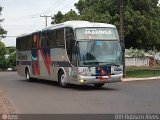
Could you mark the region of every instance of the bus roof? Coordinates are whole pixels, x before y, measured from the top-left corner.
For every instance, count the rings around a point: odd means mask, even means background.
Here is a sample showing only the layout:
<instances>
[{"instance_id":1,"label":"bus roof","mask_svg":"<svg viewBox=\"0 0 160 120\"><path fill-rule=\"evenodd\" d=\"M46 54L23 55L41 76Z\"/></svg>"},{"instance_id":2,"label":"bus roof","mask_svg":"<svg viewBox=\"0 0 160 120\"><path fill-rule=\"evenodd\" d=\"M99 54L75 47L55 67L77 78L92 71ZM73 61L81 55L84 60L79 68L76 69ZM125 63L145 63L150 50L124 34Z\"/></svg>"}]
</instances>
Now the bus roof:
<instances>
[{"instance_id":1,"label":"bus roof","mask_svg":"<svg viewBox=\"0 0 160 120\"><path fill-rule=\"evenodd\" d=\"M36 31L32 33L22 34L17 37L22 37L27 35L31 35L35 33L43 31L48 30L56 29L66 27L72 27L73 29L77 28L88 27L107 27L116 28L114 25L105 23L92 22L86 21L74 20L76 21L68 21L58 24L51 25L50 27L47 27L41 30Z\"/></svg>"},{"instance_id":2,"label":"bus roof","mask_svg":"<svg viewBox=\"0 0 160 120\"><path fill-rule=\"evenodd\" d=\"M35 31L31 33L26 33L18 35L17 38L22 37L29 36L30 35L34 35L36 33L40 33L42 31L40 30L36 31Z\"/></svg>"},{"instance_id":3,"label":"bus roof","mask_svg":"<svg viewBox=\"0 0 160 120\"><path fill-rule=\"evenodd\" d=\"M67 21L63 23L57 24L55 24L49 27L44 28L43 30L51 29L55 29L65 27L72 27L73 29L77 28L88 27L108 27L117 28L115 26L111 24L101 23L94 22L84 21L77 20L75 21Z\"/></svg>"}]
</instances>

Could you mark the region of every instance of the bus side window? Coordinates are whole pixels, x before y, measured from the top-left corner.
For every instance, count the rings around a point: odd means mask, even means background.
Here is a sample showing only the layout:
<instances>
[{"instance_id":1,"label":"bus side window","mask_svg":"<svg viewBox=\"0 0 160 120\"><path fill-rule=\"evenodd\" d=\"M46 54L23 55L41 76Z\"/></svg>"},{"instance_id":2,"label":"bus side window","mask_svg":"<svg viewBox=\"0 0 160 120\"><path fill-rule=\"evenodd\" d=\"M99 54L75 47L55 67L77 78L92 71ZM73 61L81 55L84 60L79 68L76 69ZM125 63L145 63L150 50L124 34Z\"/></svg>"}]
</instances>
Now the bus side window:
<instances>
[{"instance_id":1,"label":"bus side window","mask_svg":"<svg viewBox=\"0 0 160 120\"><path fill-rule=\"evenodd\" d=\"M35 34L31 36L32 48L38 48L38 47L37 44L38 46L39 35L37 34Z\"/></svg>"},{"instance_id":2,"label":"bus side window","mask_svg":"<svg viewBox=\"0 0 160 120\"><path fill-rule=\"evenodd\" d=\"M20 38L17 38L16 41L16 47L19 51L20 49Z\"/></svg>"},{"instance_id":3,"label":"bus side window","mask_svg":"<svg viewBox=\"0 0 160 120\"><path fill-rule=\"evenodd\" d=\"M56 34L55 30L51 30L53 31L49 31L48 36L48 41L49 47L54 48L52 47L56 47L56 38L55 34L56 36L55 32Z\"/></svg>"},{"instance_id":4,"label":"bus side window","mask_svg":"<svg viewBox=\"0 0 160 120\"><path fill-rule=\"evenodd\" d=\"M76 49L75 42L76 42L74 38L74 33L72 28L66 28L66 35L65 33L66 37L66 45L67 53L71 63L72 63L72 65L76 66L77 64L77 62Z\"/></svg>"},{"instance_id":5,"label":"bus side window","mask_svg":"<svg viewBox=\"0 0 160 120\"><path fill-rule=\"evenodd\" d=\"M65 36L66 34L66 47L69 58L71 58L71 52L72 54L71 45L70 47L71 43L71 40L74 40L74 33L72 28L67 28L65 29L66 33Z\"/></svg>"},{"instance_id":6,"label":"bus side window","mask_svg":"<svg viewBox=\"0 0 160 120\"><path fill-rule=\"evenodd\" d=\"M32 47L32 41L31 36L27 36L26 38L27 44L27 50L30 50Z\"/></svg>"},{"instance_id":7,"label":"bus side window","mask_svg":"<svg viewBox=\"0 0 160 120\"><path fill-rule=\"evenodd\" d=\"M19 50L22 51L22 40L23 40L21 36L19 39Z\"/></svg>"},{"instance_id":8,"label":"bus side window","mask_svg":"<svg viewBox=\"0 0 160 120\"><path fill-rule=\"evenodd\" d=\"M65 43L64 45L64 29L65 28L56 30L56 43L58 47L64 47Z\"/></svg>"},{"instance_id":9,"label":"bus side window","mask_svg":"<svg viewBox=\"0 0 160 120\"><path fill-rule=\"evenodd\" d=\"M25 37L22 37L21 41L21 45L19 46L21 46L21 50L24 51L26 50L26 41Z\"/></svg>"},{"instance_id":10,"label":"bus side window","mask_svg":"<svg viewBox=\"0 0 160 120\"><path fill-rule=\"evenodd\" d=\"M42 33L40 43L41 41L41 46L42 48L46 48L48 45L47 46L48 41L47 43L48 39L47 32L46 31Z\"/></svg>"}]
</instances>

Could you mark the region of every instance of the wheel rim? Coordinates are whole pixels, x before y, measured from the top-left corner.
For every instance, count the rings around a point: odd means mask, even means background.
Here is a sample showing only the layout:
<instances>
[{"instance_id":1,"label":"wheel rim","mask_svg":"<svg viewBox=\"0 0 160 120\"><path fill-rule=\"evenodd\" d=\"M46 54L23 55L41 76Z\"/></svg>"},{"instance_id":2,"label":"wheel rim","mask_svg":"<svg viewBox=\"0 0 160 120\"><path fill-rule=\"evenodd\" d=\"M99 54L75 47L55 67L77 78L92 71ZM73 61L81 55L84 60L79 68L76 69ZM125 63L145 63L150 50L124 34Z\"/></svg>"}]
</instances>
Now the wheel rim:
<instances>
[{"instance_id":1,"label":"wheel rim","mask_svg":"<svg viewBox=\"0 0 160 120\"><path fill-rule=\"evenodd\" d=\"M26 75L26 79L29 80L30 76L29 78L29 72L27 71Z\"/></svg>"},{"instance_id":2,"label":"wheel rim","mask_svg":"<svg viewBox=\"0 0 160 120\"><path fill-rule=\"evenodd\" d=\"M66 81L65 78L66 78L65 74L62 74L61 77L61 83L63 86L66 85Z\"/></svg>"}]
</instances>

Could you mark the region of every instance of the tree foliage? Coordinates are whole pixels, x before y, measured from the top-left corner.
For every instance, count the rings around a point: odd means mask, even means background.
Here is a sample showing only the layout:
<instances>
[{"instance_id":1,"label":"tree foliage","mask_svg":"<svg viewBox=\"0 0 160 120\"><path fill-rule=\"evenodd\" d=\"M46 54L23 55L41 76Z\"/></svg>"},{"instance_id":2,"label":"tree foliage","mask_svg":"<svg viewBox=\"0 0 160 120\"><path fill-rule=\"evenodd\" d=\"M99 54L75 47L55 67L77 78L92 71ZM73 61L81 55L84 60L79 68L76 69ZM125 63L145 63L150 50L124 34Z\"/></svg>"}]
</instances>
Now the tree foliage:
<instances>
[{"instance_id":1,"label":"tree foliage","mask_svg":"<svg viewBox=\"0 0 160 120\"><path fill-rule=\"evenodd\" d=\"M2 69L6 67L5 60L5 56L3 56L7 53L6 48L3 42L0 41L0 69L2 68ZM8 32L4 30L0 24L0 39L1 41L1 38L4 38L2 36ZM1 5L0 8L0 14L1 16L2 9ZM2 19L0 19L0 23L4 20Z\"/></svg>"},{"instance_id":2,"label":"tree foliage","mask_svg":"<svg viewBox=\"0 0 160 120\"><path fill-rule=\"evenodd\" d=\"M0 69L3 68L5 68L5 56L3 56L7 53L6 48L4 44L4 42L3 44L0 40Z\"/></svg>"},{"instance_id":3,"label":"tree foliage","mask_svg":"<svg viewBox=\"0 0 160 120\"><path fill-rule=\"evenodd\" d=\"M10 54L6 61L6 66L10 68L14 68L16 65L16 52L14 50L14 52Z\"/></svg>"},{"instance_id":4,"label":"tree foliage","mask_svg":"<svg viewBox=\"0 0 160 120\"><path fill-rule=\"evenodd\" d=\"M134 49L131 47L130 49L126 49L125 52L125 56L128 57L143 57L148 53L142 49Z\"/></svg>"},{"instance_id":5,"label":"tree foliage","mask_svg":"<svg viewBox=\"0 0 160 120\"><path fill-rule=\"evenodd\" d=\"M3 29L4 28L0 25L0 36L4 36L3 35L7 33L7 31ZM2 9L1 5L0 8L0 14L1 16ZM0 19L0 23L4 20L5 19ZM1 38L3 37L0 37Z\"/></svg>"},{"instance_id":6,"label":"tree foliage","mask_svg":"<svg viewBox=\"0 0 160 120\"><path fill-rule=\"evenodd\" d=\"M125 16L124 20L125 22L125 44L126 48L130 48L130 47L142 49L152 49L153 46L156 46L156 48L160 48L160 8L158 5L158 0L124 0L125 2L124 14ZM69 20L86 20L94 22L100 22L109 23L113 24L117 26L118 30L120 29L120 24L119 11L120 7L119 0L79 0L75 5L76 9L78 10L78 14L76 14L76 12L72 10L65 14L60 13L59 11L53 18L53 22L51 23L58 23L63 22Z\"/></svg>"},{"instance_id":7,"label":"tree foliage","mask_svg":"<svg viewBox=\"0 0 160 120\"><path fill-rule=\"evenodd\" d=\"M15 52L16 51L16 47L12 46L8 47L6 47L7 53L8 54L10 55L11 54Z\"/></svg>"},{"instance_id":8,"label":"tree foliage","mask_svg":"<svg viewBox=\"0 0 160 120\"><path fill-rule=\"evenodd\" d=\"M15 68L16 64L16 48L14 47L5 47L4 43L0 42L0 69L11 68ZM9 56L6 56L7 55Z\"/></svg>"},{"instance_id":9,"label":"tree foliage","mask_svg":"<svg viewBox=\"0 0 160 120\"><path fill-rule=\"evenodd\" d=\"M9 56L6 60L6 67L11 68L15 68L16 66L16 47L8 47L6 48L7 52L7 53Z\"/></svg>"},{"instance_id":10,"label":"tree foliage","mask_svg":"<svg viewBox=\"0 0 160 120\"><path fill-rule=\"evenodd\" d=\"M56 15L55 14L53 18L52 16L52 18L53 22L52 20L51 24L55 24L59 23L70 20L79 20L79 17L76 12L71 9L69 12L64 15L59 11Z\"/></svg>"},{"instance_id":11,"label":"tree foliage","mask_svg":"<svg viewBox=\"0 0 160 120\"><path fill-rule=\"evenodd\" d=\"M59 11L58 12L58 13L52 17L52 20L54 20L50 23L53 24L61 23L64 15Z\"/></svg>"}]
</instances>

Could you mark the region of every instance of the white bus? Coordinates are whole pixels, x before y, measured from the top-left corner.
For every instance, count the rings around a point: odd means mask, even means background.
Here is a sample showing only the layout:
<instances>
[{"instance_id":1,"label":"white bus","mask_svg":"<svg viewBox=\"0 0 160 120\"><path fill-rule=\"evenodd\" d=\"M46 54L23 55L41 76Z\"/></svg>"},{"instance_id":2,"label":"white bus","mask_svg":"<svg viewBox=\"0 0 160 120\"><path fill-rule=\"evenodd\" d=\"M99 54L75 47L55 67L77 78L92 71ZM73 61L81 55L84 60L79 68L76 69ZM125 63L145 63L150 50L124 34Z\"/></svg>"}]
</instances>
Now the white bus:
<instances>
[{"instance_id":1,"label":"white bus","mask_svg":"<svg viewBox=\"0 0 160 120\"><path fill-rule=\"evenodd\" d=\"M63 23L54 25L33 33L18 36L16 39L17 56L16 60L17 62L17 70L18 74L25 77L29 82L36 78L38 79L51 80L57 81L62 87L66 87L69 84L77 84L79 85L92 84L97 87L101 87L106 83L120 82L122 78L123 74L122 55L122 51L119 38L116 27L114 25L102 23L97 23L85 21L68 21Z\"/></svg>"}]
</instances>

